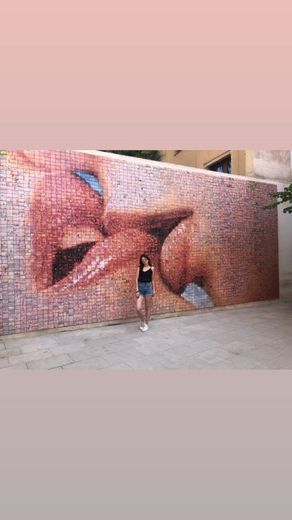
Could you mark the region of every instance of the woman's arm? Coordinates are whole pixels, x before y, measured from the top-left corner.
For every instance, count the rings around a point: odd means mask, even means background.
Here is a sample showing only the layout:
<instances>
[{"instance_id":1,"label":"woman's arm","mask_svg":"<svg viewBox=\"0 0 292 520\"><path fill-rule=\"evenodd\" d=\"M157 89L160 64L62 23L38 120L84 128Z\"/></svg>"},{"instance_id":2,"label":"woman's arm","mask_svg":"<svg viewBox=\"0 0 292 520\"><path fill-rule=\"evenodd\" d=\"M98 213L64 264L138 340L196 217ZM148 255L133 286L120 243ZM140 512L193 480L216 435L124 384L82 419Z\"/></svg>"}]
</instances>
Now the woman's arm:
<instances>
[{"instance_id":1,"label":"woman's arm","mask_svg":"<svg viewBox=\"0 0 292 520\"><path fill-rule=\"evenodd\" d=\"M136 275L136 292L137 292L139 291L138 284L139 273L140 269L138 267Z\"/></svg>"},{"instance_id":2,"label":"woman's arm","mask_svg":"<svg viewBox=\"0 0 292 520\"><path fill-rule=\"evenodd\" d=\"M152 286L153 296L155 293L155 285L154 272L154 268L152 265Z\"/></svg>"}]
</instances>

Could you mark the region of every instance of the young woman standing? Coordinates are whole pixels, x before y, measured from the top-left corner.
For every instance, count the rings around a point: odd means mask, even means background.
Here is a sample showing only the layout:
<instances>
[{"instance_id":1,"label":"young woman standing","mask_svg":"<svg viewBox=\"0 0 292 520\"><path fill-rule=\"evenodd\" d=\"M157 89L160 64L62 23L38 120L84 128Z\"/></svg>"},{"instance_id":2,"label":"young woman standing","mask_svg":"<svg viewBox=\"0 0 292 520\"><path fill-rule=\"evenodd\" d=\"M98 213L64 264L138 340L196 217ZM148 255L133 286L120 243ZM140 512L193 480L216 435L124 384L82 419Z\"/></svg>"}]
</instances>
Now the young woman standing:
<instances>
[{"instance_id":1,"label":"young woman standing","mask_svg":"<svg viewBox=\"0 0 292 520\"><path fill-rule=\"evenodd\" d=\"M139 269L138 267L136 278L136 286L137 308L137 313L141 320L140 329L144 332L148 330L149 326L149 322L151 314L152 308L152 298L155 294L154 273L154 268L149 257L146 255L141 255ZM143 314L142 308L143 298L145 303L145 317Z\"/></svg>"}]
</instances>

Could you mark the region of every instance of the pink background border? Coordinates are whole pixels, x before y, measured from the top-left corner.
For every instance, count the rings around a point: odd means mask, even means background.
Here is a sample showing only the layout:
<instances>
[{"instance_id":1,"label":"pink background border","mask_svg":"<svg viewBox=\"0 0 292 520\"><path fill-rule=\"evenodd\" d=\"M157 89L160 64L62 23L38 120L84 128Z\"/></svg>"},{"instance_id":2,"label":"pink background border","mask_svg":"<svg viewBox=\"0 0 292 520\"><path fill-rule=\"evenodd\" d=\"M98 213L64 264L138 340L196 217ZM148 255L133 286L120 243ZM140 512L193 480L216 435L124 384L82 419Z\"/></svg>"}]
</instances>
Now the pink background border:
<instances>
[{"instance_id":1,"label":"pink background border","mask_svg":"<svg viewBox=\"0 0 292 520\"><path fill-rule=\"evenodd\" d=\"M52 0L48 5L31 0L23 2L14 0L1 7L0 45L1 49L1 129L0 140L2 148L130 148L208 148L212 149L239 148L289 148L291 143L291 24L292 4L288 0L269 3L259 0L248 0L239 3L230 0L194 2L184 0L174 3L150 0L145 5L130 0L107 2L85 1L74 6L69 2Z\"/></svg>"},{"instance_id":2,"label":"pink background border","mask_svg":"<svg viewBox=\"0 0 292 520\"><path fill-rule=\"evenodd\" d=\"M165 2L81 2L77 7L67 1L44 4L34 1L12 1L1 7L0 35L1 57L0 136L1 148L188 148L291 149L292 112L291 93L291 2L279 0L268 4L262 1L230 2L181 2L171 5ZM193 518L198 511L201 518L291 518L291 375L288 371L201 373L115 373L97 374L20 373L10 371L1 375L0 387L1 440L0 499L1 517L6 518L66 518L96 518L99 511L103 518Z\"/></svg>"}]
</instances>

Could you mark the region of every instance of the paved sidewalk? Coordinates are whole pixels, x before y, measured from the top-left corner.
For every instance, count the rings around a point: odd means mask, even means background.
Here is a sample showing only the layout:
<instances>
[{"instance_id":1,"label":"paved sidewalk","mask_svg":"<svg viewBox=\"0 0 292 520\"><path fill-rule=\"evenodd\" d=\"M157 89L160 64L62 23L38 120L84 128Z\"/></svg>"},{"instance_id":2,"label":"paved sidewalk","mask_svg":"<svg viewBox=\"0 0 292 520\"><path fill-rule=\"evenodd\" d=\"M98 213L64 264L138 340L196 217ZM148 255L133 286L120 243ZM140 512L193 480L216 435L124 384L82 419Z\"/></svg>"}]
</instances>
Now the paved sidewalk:
<instances>
[{"instance_id":1,"label":"paved sidewalk","mask_svg":"<svg viewBox=\"0 0 292 520\"><path fill-rule=\"evenodd\" d=\"M151 322L149 331L143 333L138 328L138 321L111 326L88 328L73 331L32 334L11 337L7 336L0 338L0 368L5 369L110 369L223 369L227 368L246 369L292 369L292 301L278 301L253 304L229 309L200 312L190 315L165 319L156 319Z\"/></svg>"}]
</instances>

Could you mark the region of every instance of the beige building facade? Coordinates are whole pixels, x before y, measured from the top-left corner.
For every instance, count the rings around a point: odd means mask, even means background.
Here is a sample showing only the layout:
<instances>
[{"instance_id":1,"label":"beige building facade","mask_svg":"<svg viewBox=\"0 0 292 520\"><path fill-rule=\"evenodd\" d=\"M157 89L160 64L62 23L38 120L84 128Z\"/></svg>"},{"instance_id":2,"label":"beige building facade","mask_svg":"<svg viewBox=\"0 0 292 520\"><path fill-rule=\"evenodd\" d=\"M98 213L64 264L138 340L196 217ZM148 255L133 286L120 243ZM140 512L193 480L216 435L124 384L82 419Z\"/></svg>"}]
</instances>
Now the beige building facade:
<instances>
[{"instance_id":1,"label":"beige building facade","mask_svg":"<svg viewBox=\"0 0 292 520\"><path fill-rule=\"evenodd\" d=\"M164 162L183 165L201 169L204 169L237 175L256 177L286 183L292 182L291 154L291 150L175 150L160 150Z\"/></svg>"},{"instance_id":2,"label":"beige building facade","mask_svg":"<svg viewBox=\"0 0 292 520\"><path fill-rule=\"evenodd\" d=\"M203 169L222 171L225 173L231 173L237 175L252 175L253 167L252 158L253 160L253 155L252 151L246 150L179 150L175 151L171 150L161 150L162 158L163 161Z\"/></svg>"}]
</instances>

